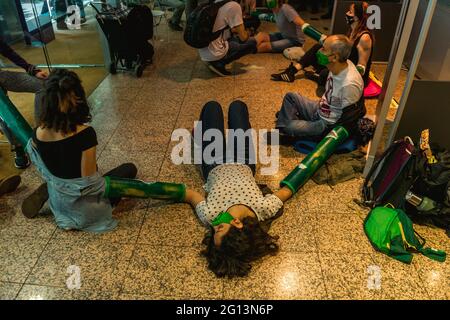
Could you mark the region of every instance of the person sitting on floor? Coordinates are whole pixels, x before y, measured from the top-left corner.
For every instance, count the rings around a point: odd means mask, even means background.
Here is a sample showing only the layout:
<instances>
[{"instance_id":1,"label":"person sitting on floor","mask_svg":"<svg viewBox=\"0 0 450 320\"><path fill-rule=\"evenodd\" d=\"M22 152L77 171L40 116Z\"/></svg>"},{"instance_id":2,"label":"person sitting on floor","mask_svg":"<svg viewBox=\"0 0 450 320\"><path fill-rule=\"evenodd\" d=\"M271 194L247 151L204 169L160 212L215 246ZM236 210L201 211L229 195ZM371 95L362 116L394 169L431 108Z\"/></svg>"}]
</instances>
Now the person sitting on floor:
<instances>
[{"instance_id":1,"label":"person sitting on floor","mask_svg":"<svg viewBox=\"0 0 450 320\"><path fill-rule=\"evenodd\" d=\"M49 199L50 208L59 227L66 230L73 229L94 232L103 232L111 230L116 227L117 221L112 218L112 206L116 206L120 199L107 199L103 197L105 184L105 180L97 171L96 153L97 139L95 129L87 124L91 119L90 109L80 80L76 73L65 69L59 69L51 73L45 84L45 88L39 125L34 131L32 139L28 145L27 150L34 164L46 182L36 189L22 204L22 213L30 219L37 215L45 202ZM105 174L105 176L113 176L125 178L135 178L138 169L132 164L127 162Z\"/></svg>"},{"instance_id":2,"label":"person sitting on floor","mask_svg":"<svg viewBox=\"0 0 450 320\"><path fill-rule=\"evenodd\" d=\"M251 135L244 137L245 141L240 141L242 148L238 148L238 137L228 135L228 148L225 140L224 117L221 105L214 100L205 104L200 116L202 138L207 131L214 130L221 133L222 148L215 149L212 160L205 157L205 149L211 149L211 144L219 141L199 141L195 140L196 144L202 147L202 173L206 183L204 188L208 194L206 199L200 194L190 189L186 191L185 202L191 204L200 220L211 231L205 238L204 243L208 247L202 252L208 262L208 267L219 277L245 276L249 273L252 262L268 254L275 255L278 250L277 239L262 229L261 222L274 217L282 207L284 202L292 196L292 192L287 186L274 193L264 196L256 183L254 176L256 169L254 158L254 149ZM242 101L233 101L229 107L228 118L229 129L236 130L242 129L245 134L251 128L247 106ZM196 138L195 130L199 130L197 126L193 131Z\"/></svg>"},{"instance_id":3,"label":"person sitting on floor","mask_svg":"<svg viewBox=\"0 0 450 320\"><path fill-rule=\"evenodd\" d=\"M358 128L358 121L366 114L363 97L364 82L356 67L348 58L351 52L352 44L346 35L333 35L326 39L323 46L317 53L318 62L330 71L326 83L325 92L320 101L314 101L296 93L288 93L284 98L281 109L277 114L276 127L283 134L293 137L321 138L337 125L343 125L352 135Z\"/></svg>"},{"instance_id":4,"label":"person sitting on floor","mask_svg":"<svg viewBox=\"0 0 450 320\"><path fill-rule=\"evenodd\" d=\"M372 62L372 58L374 42L374 35L367 26L367 20L369 16L367 12L368 2L356 2L351 4L345 18L349 27L347 35L351 40L353 45L349 59L356 66L363 77L365 88L368 84ZM277 81L294 82L296 73L308 67L312 66L318 76L313 77L314 80L318 81L319 85L324 86L329 71L325 67L318 64L316 56L317 51L323 46L320 44L316 44L296 63L291 63L287 69L280 73L271 75L273 81Z\"/></svg>"},{"instance_id":5,"label":"person sitting on floor","mask_svg":"<svg viewBox=\"0 0 450 320\"><path fill-rule=\"evenodd\" d=\"M272 10L279 32L269 34L265 33L261 33L261 43L258 44L258 53L281 53L286 49L294 47L302 47L305 41L305 36L302 30L302 27L305 22L291 5L288 4L286 0L267 0L267 6ZM259 17L264 18L268 14L264 14Z\"/></svg>"},{"instance_id":6,"label":"person sitting on floor","mask_svg":"<svg viewBox=\"0 0 450 320\"><path fill-rule=\"evenodd\" d=\"M256 53L258 44L262 41L261 37L262 33L257 34L255 37L250 37L248 32L245 29L244 22L240 5L236 1L231 1L223 4L218 11L213 28L213 33L223 29L218 38L210 42L209 46L198 50L201 60L207 63L209 69L220 76L228 76L232 74L226 69L226 65L248 54ZM216 3L223 0L215 0Z\"/></svg>"}]
</instances>

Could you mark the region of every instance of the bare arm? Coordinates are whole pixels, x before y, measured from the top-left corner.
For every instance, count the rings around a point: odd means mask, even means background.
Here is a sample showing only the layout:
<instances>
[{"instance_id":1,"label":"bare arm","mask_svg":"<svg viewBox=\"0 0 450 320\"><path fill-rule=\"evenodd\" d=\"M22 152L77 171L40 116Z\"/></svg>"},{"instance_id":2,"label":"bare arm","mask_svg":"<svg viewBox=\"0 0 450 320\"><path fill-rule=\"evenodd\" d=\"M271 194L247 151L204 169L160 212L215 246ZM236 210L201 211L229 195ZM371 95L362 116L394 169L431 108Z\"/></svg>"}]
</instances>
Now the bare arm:
<instances>
[{"instance_id":1,"label":"bare arm","mask_svg":"<svg viewBox=\"0 0 450 320\"><path fill-rule=\"evenodd\" d=\"M295 24L301 27L305 24L305 22L300 16L296 16L298 17L295 17L293 21L294 23Z\"/></svg>"},{"instance_id":2,"label":"bare arm","mask_svg":"<svg viewBox=\"0 0 450 320\"><path fill-rule=\"evenodd\" d=\"M191 189L187 189L184 201L185 203L189 203L195 210L195 208L198 204L199 203L205 200L205 198L199 193Z\"/></svg>"},{"instance_id":3,"label":"bare arm","mask_svg":"<svg viewBox=\"0 0 450 320\"><path fill-rule=\"evenodd\" d=\"M85 177L90 176L96 173L97 172L96 153L96 147L93 147L89 149L84 151L83 151L82 155L81 164L81 173L82 177Z\"/></svg>"},{"instance_id":4,"label":"bare arm","mask_svg":"<svg viewBox=\"0 0 450 320\"><path fill-rule=\"evenodd\" d=\"M370 57L370 55L372 48L372 41L369 35L365 34L361 37L361 38L357 47L359 59L357 64L366 67Z\"/></svg>"},{"instance_id":5,"label":"bare arm","mask_svg":"<svg viewBox=\"0 0 450 320\"><path fill-rule=\"evenodd\" d=\"M284 187L275 192L274 191L274 195L278 197L282 202L285 202L292 197L293 193L292 192L288 187L284 186Z\"/></svg>"},{"instance_id":6,"label":"bare arm","mask_svg":"<svg viewBox=\"0 0 450 320\"><path fill-rule=\"evenodd\" d=\"M249 34L248 33L245 29L244 24L241 24L231 29L232 33L237 34L242 42L246 42L249 38Z\"/></svg>"}]
</instances>

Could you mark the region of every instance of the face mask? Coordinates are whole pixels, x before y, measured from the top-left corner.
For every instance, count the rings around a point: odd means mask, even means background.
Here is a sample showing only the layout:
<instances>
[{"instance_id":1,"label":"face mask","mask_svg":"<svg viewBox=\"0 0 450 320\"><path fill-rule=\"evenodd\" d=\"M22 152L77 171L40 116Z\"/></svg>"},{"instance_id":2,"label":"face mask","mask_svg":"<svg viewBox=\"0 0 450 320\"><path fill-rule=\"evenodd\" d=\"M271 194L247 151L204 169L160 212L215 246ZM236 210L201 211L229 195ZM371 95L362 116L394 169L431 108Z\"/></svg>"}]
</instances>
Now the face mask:
<instances>
[{"instance_id":1,"label":"face mask","mask_svg":"<svg viewBox=\"0 0 450 320\"><path fill-rule=\"evenodd\" d=\"M317 60L319 65L326 66L329 64L330 64L329 57L329 56L320 51L319 50L316 54Z\"/></svg>"},{"instance_id":2,"label":"face mask","mask_svg":"<svg viewBox=\"0 0 450 320\"><path fill-rule=\"evenodd\" d=\"M277 0L266 0L266 4L267 8L272 9L276 7L277 5Z\"/></svg>"},{"instance_id":3,"label":"face mask","mask_svg":"<svg viewBox=\"0 0 450 320\"><path fill-rule=\"evenodd\" d=\"M351 15L346 14L346 16L345 16L347 24L350 25L354 23L355 21L355 17L353 16L349 16Z\"/></svg>"},{"instance_id":4,"label":"face mask","mask_svg":"<svg viewBox=\"0 0 450 320\"><path fill-rule=\"evenodd\" d=\"M230 213L226 212L222 212L211 222L212 226L217 226L223 223L230 224L233 219L234 221L234 218Z\"/></svg>"}]
</instances>

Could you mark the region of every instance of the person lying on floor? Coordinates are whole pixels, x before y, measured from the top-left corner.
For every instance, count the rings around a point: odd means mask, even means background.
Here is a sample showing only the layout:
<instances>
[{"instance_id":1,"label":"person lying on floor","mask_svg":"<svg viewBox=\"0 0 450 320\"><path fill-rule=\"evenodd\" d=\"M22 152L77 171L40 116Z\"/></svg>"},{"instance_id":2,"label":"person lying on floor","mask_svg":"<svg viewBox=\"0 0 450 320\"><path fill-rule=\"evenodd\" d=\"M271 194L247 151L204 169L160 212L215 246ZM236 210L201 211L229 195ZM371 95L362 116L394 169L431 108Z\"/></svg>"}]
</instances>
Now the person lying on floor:
<instances>
[{"instance_id":1,"label":"person lying on floor","mask_svg":"<svg viewBox=\"0 0 450 320\"><path fill-rule=\"evenodd\" d=\"M32 218L38 214L44 203L48 200L52 212L59 227L66 230L73 229L94 232L103 232L113 230L118 222L112 218L112 207L118 204L121 199L107 199L103 197L105 179L99 175L97 170L96 153L97 139L95 129L87 124L91 119L90 108L87 102L85 92L80 80L76 73L62 68L51 73L45 85L39 125L34 131L32 140L27 149L34 164L46 182L37 188L22 204L22 212L27 218ZM135 178L138 169L131 163L125 163L104 175L126 178Z\"/></svg>"},{"instance_id":2,"label":"person lying on floor","mask_svg":"<svg viewBox=\"0 0 450 320\"><path fill-rule=\"evenodd\" d=\"M226 65L246 55L256 53L258 44L262 41L261 37L262 33L257 34L255 37L251 37L245 28L244 23L241 6L236 1L231 1L222 5L218 11L212 32L222 31L217 39L213 40L207 47L198 49L201 60L207 63L209 69L220 76L228 76L232 73L226 69Z\"/></svg>"},{"instance_id":3,"label":"person lying on floor","mask_svg":"<svg viewBox=\"0 0 450 320\"><path fill-rule=\"evenodd\" d=\"M281 134L297 138L304 137L320 139L337 125L343 125L351 135L357 132L359 119L364 117L366 112L364 104L363 93L364 85L363 80L355 65L348 59L352 46L351 42L346 35L333 35L326 39L323 46L317 53L318 62L329 70L324 96L318 101L314 101L300 94L294 93L288 93L284 98L281 110L277 113L276 128L280 130Z\"/></svg>"},{"instance_id":4,"label":"person lying on floor","mask_svg":"<svg viewBox=\"0 0 450 320\"><path fill-rule=\"evenodd\" d=\"M211 230L205 238L207 247L203 254L207 258L209 268L219 277L245 276L249 273L252 262L268 254L274 255L278 250L277 240L262 229L260 222L274 217L288 199L292 196L292 192L287 186L272 194L263 196L254 178L256 168L255 161L251 161L254 156L253 142L250 136L240 143L244 146L238 150L237 137L229 135L229 139L234 139L234 143L230 140L227 147L225 141L224 117L221 105L214 100L205 104L200 116L202 127L202 138L207 130L218 130L221 134L222 150L216 149L212 159L205 158L205 148L210 149L213 141L196 141L196 145L201 145L202 151L202 169L203 177L206 183L204 188L208 194L206 199L196 191L187 188L185 202L191 204L202 223ZM235 101L229 106L228 128L235 130L241 129L245 132L251 128L247 106L242 101ZM227 151L234 144L234 152Z\"/></svg>"},{"instance_id":5,"label":"person lying on floor","mask_svg":"<svg viewBox=\"0 0 450 320\"><path fill-rule=\"evenodd\" d=\"M352 43L352 47L349 59L355 65L362 76L366 87L369 82L369 78L372 62L372 56L374 47L374 36L371 30L367 26L367 21L369 16L367 12L368 2L356 2L350 5L349 10L346 14L345 18L349 27L347 35L350 39ZM315 80L322 86L324 86L328 75L328 71L325 67L318 64L316 54L322 46L321 44L316 44L309 50L305 54L297 63L291 63L287 69L280 73L271 75L273 81L277 81L294 82L296 74L300 71L312 65L317 75L312 77Z\"/></svg>"},{"instance_id":6,"label":"person lying on floor","mask_svg":"<svg viewBox=\"0 0 450 320\"><path fill-rule=\"evenodd\" d=\"M272 10L279 32L267 34L268 33L261 33L261 43L259 43L257 49L259 53L281 53L286 49L294 47L302 47L305 41L305 36L302 30L302 26L306 23L305 22L291 5L288 4L286 0L267 0L267 6ZM271 17L265 14L259 16L265 20L264 17Z\"/></svg>"}]
</instances>

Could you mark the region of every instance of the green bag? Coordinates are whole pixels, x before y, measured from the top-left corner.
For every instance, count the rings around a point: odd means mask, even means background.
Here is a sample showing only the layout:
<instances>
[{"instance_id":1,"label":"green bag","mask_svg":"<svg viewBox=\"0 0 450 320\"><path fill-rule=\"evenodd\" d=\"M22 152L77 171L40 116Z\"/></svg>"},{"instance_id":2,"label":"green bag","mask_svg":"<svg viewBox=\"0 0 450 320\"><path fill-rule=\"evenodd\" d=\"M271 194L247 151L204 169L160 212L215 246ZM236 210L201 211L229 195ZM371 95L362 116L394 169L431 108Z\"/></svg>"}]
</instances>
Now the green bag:
<instances>
[{"instance_id":1,"label":"green bag","mask_svg":"<svg viewBox=\"0 0 450 320\"><path fill-rule=\"evenodd\" d=\"M405 263L411 263L413 257L411 252L419 252L431 259L444 263L447 254L443 251L430 248L424 248L425 240L414 231L412 222L408 216L400 209L396 209L385 207L376 207L370 211L364 222L364 228L365 232L373 246L378 250L388 255L393 258Z\"/></svg>"}]
</instances>

